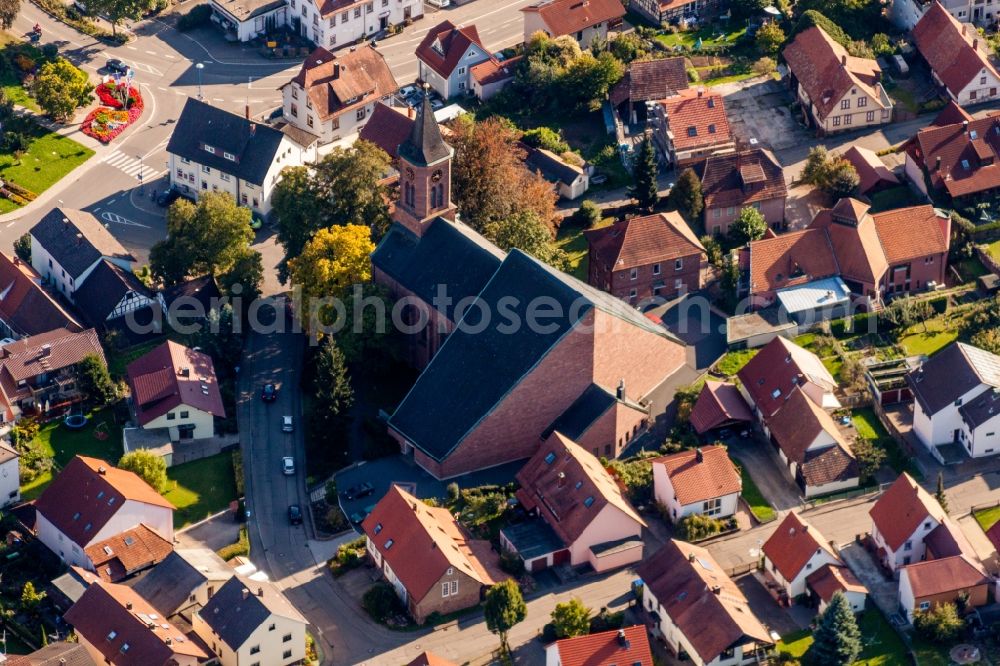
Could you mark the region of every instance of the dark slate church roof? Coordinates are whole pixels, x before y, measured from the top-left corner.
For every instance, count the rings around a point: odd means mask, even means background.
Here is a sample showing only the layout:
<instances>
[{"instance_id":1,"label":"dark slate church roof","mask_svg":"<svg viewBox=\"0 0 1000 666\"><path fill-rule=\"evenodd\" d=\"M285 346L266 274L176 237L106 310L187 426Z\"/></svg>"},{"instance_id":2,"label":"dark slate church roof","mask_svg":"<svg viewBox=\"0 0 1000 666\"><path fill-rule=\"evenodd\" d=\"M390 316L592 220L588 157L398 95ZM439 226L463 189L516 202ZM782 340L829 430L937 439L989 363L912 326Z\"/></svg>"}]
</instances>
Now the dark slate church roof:
<instances>
[{"instance_id":1,"label":"dark slate church roof","mask_svg":"<svg viewBox=\"0 0 1000 666\"><path fill-rule=\"evenodd\" d=\"M537 260L516 249L510 252L477 298L482 307L470 307L456 329L447 339L390 419L389 425L436 461L445 459L478 423L506 396L592 308L599 309L658 335L672 337L665 329L656 325L627 304ZM546 302L545 312L559 307L562 316L540 316L534 330L526 324L528 305ZM491 322L480 331L482 312L491 314ZM439 254L438 261L448 263L451 257ZM517 317L521 325L511 325Z\"/></svg>"},{"instance_id":2,"label":"dark slate church roof","mask_svg":"<svg viewBox=\"0 0 1000 666\"><path fill-rule=\"evenodd\" d=\"M453 154L452 150L443 140L432 110L430 104L429 96L425 93L422 104L407 141L399 146L399 156L414 165L423 166L429 165L449 157Z\"/></svg>"},{"instance_id":3,"label":"dark slate church roof","mask_svg":"<svg viewBox=\"0 0 1000 666\"><path fill-rule=\"evenodd\" d=\"M284 134L269 126L251 121L239 115L217 108L193 98L188 98L168 143L167 152L234 176L245 181L262 186L268 171L278 156L278 151ZM235 156L235 160L226 159L225 153ZM206 145L214 149L214 155L205 149Z\"/></svg>"},{"instance_id":4,"label":"dark slate church roof","mask_svg":"<svg viewBox=\"0 0 1000 666\"><path fill-rule=\"evenodd\" d=\"M451 298L451 305L445 308L444 314L452 320L452 307L462 299L478 295L503 261L504 253L466 225L437 217L420 239L400 224L393 225L372 256L373 265L381 270L426 302L432 304L439 284L446 287L446 295Z\"/></svg>"}]
</instances>

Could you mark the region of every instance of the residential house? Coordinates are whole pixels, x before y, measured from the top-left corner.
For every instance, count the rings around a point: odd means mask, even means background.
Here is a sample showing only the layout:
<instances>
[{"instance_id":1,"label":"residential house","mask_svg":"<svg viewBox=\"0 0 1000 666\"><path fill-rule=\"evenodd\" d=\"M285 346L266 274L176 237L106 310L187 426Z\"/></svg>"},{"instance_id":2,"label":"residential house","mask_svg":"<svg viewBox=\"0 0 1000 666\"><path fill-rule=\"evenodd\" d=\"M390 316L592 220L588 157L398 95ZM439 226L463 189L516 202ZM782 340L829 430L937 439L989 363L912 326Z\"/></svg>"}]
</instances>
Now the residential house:
<instances>
[{"instance_id":1,"label":"residential house","mask_svg":"<svg viewBox=\"0 0 1000 666\"><path fill-rule=\"evenodd\" d=\"M852 56L820 27L814 26L799 33L784 49L782 53L790 72L789 83L801 107L804 120L815 127L820 134L852 130L889 123L892 119L892 102L881 83L881 69L875 60Z\"/></svg>"},{"instance_id":2,"label":"residential house","mask_svg":"<svg viewBox=\"0 0 1000 666\"><path fill-rule=\"evenodd\" d=\"M865 609L868 593L867 589L847 566L842 564L826 564L806 577L806 586L812 597L817 603L819 613L823 612L832 600L834 595L838 593L843 595L853 612L859 613Z\"/></svg>"},{"instance_id":3,"label":"residential house","mask_svg":"<svg viewBox=\"0 0 1000 666\"><path fill-rule=\"evenodd\" d=\"M278 26L288 25L290 18L287 0L212 0L210 4L212 11L210 20L238 42L246 42L263 35Z\"/></svg>"},{"instance_id":4,"label":"residential house","mask_svg":"<svg viewBox=\"0 0 1000 666\"><path fill-rule=\"evenodd\" d=\"M645 626L635 625L629 627L558 640L546 646L545 666L588 666L602 664L628 664L632 666L653 666L653 660Z\"/></svg>"},{"instance_id":5,"label":"residential house","mask_svg":"<svg viewBox=\"0 0 1000 666\"><path fill-rule=\"evenodd\" d=\"M712 445L684 451L654 459L652 463L654 494L656 502L667 509L671 521L676 523L688 516L696 514L721 519L732 516L736 513L742 488L742 479L723 445Z\"/></svg>"},{"instance_id":6,"label":"residential house","mask_svg":"<svg viewBox=\"0 0 1000 666\"><path fill-rule=\"evenodd\" d=\"M143 524L168 542L173 543L173 506L154 489L134 473L113 467L101 460L77 455L64 468L36 501L36 535L39 540L69 566L89 567L92 562L85 551L88 547Z\"/></svg>"},{"instance_id":7,"label":"residential house","mask_svg":"<svg viewBox=\"0 0 1000 666\"><path fill-rule=\"evenodd\" d=\"M459 27L446 20L430 29L416 49L416 55L418 63L418 79L430 85L444 100L473 92L472 67L478 64L497 61L484 46L474 25Z\"/></svg>"},{"instance_id":8,"label":"residential house","mask_svg":"<svg viewBox=\"0 0 1000 666\"><path fill-rule=\"evenodd\" d=\"M258 215L266 215L271 209L270 198L284 168L304 164L304 148L280 131L190 97L186 102L167 146L171 185L185 195L196 198L203 192L227 192L242 206L248 207Z\"/></svg>"},{"instance_id":9,"label":"residential house","mask_svg":"<svg viewBox=\"0 0 1000 666\"><path fill-rule=\"evenodd\" d=\"M5 656L4 666L98 666L99 662L94 659L83 645L77 642L58 641L49 644L27 655L17 655L9 654Z\"/></svg>"},{"instance_id":10,"label":"residential house","mask_svg":"<svg viewBox=\"0 0 1000 666\"><path fill-rule=\"evenodd\" d=\"M499 570L499 560L488 541L472 539L447 509L430 506L394 484L362 523L369 557L385 578L393 587L415 621L422 624L431 613L446 614L478 605L485 590L505 577Z\"/></svg>"},{"instance_id":11,"label":"residential house","mask_svg":"<svg viewBox=\"0 0 1000 666\"><path fill-rule=\"evenodd\" d=\"M719 0L630 0L629 8L634 10L657 28L666 23L677 25L697 22L701 20L714 18L719 15L723 5Z\"/></svg>"},{"instance_id":12,"label":"residential house","mask_svg":"<svg viewBox=\"0 0 1000 666\"><path fill-rule=\"evenodd\" d=\"M652 137L660 155L664 162L679 169L700 163L713 155L721 155L735 152L736 147L725 111L723 97L720 93L708 91L700 88L680 90L673 96L658 102L653 106L653 122Z\"/></svg>"},{"instance_id":13,"label":"residential house","mask_svg":"<svg viewBox=\"0 0 1000 666\"><path fill-rule=\"evenodd\" d=\"M195 633L215 653L220 666L253 666L257 664L284 666L301 663L305 660L307 620L289 601L274 583L235 574L210 598L205 606L193 614L192 626Z\"/></svg>"},{"instance_id":14,"label":"residential house","mask_svg":"<svg viewBox=\"0 0 1000 666\"><path fill-rule=\"evenodd\" d=\"M414 122L411 106L404 110L381 103L376 103L368 121L360 131L359 139L373 143L378 146L395 161L398 157L398 147L405 142L412 131Z\"/></svg>"},{"instance_id":15,"label":"residential house","mask_svg":"<svg viewBox=\"0 0 1000 666\"><path fill-rule=\"evenodd\" d=\"M0 441L0 507L5 507L20 502L19 453L4 441Z\"/></svg>"},{"instance_id":16,"label":"residential house","mask_svg":"<svg viewBox=\"0 0 1000 666\"><path fill-rule=\"evenodd\" d=\"M604 227L588 230L585 234L589 247L589 284L630 303L634 303L657 297L669 300L683 294L702 289L707 261L706 250L686 221L675 210L641 217L630 218Z\"/></svg>"},{"instance_id":17,"label":"residential house","mask_svg":"<svg viewBox=\"0 0 1000 666\"><path fill-rule=\"evenodd\" d=\"M943 284L945 279L951 227L950 218L937 212L930 204L870 213L869 206L855 199L841 199L832 209L821 210L806 229L752 241L741 252L741 263L749 268L748 292L753 307L766 307L782 301L782 294L809 287L832 278L840 278L847 290L832 307L821 301L831 287L816 290L821 302L809 303L812 319L836 315L851 301L870 310L883 301L883 295L925 290L931 284Z\"/></svg>"},{"instance_id":18,"label":"residential house","mask_svg":"<svg viewBox=\"0 0 1000 666\"><path fill-rule=\"evenodd\" d=\"M1000 362L1000 356L962 342L955 342L941 350L907 375L907 383L914 397L913 432L929 451L936 453L936 445L960 443L972 458L994 455L1000 448Z\"/></svg>"},{"instance_id":19,"label":"residential house","mask_svg":"<svg viewBox=\"0 0 1000 666\"><path fill-rule=\"evenodd\" d=\"M841 406L835 395L837 383L817 355L778 335L757 353L737 374L741 384L740 389L742 395L760 420L768 419L780 410L797 387L816 404L824 409L831 410Z\"/></svg>"},{"instance_id":20,"label":"residential house","mask_svg":"<svg viewBox=\"0 0 1000 666\"><path fill-rule=\"evenodd\" d=\"M47 332L56 329L65 329L75 333L83 330L82 325L51 295L41 285L42 279L39 273L29 264L16 256L12 258L0 252L0 338L9 339L18 339Z\"/></svg>"},{"instance_id":21,"label":"residential house","mask_svg":"<svg viewBox=\"0 0 1000 666\"><path fill-rule=\"evenodd\" d=\"M721 155L711 155L705 161L702 176L702 190L704 202L704 225L706 232L716 236L728 235L732 223L739 218L742 209L750 207L757 209L774 230L782 228L787 192L783 171L771 152L760 149L752 149Z\"/></svg>"},{"instance_id":22,"label":"residential house","mask_svg":"<svg viewBox=\"0 0 1000 666\"><path fill-rule=\"evenodd\" d=\"M686 655L695 666L726 666L758 663L760 658L764 658L773 644L770 634L754 613L742 591L725 573L723 568L705 548L672 539L636 569L643 582L642 607L650 614L653 625L660 630L668 647L676 656Z\"/></svg>"},{"instance_id":23,"label":"residential house","mask_svg":"<svg viewBox=\"0 0 1000 666\"><path fill-rule=\"evenodd\" d=\"M542 540L529 539L516 528L501 532L501 542L506 549L521 555L528 571L538 571L546 567L566 563L573 567L588 563L598 573L642 560L643 545L641 535L645 523L628 502L615 480L594 455L556 430L544 442L535 454L515 476L520 486L516 496L525 510L536 515L550 530L538 527L539 532L554 532L557 538ZM555 549L545 553L529 552L527 548L537 551L542 543L558 544Z\"/></svg>"},{"instance_id":24,"label":"residential house","mask_svg":"<svg viewBox=\"0 0 1000 666\"><path fill-rule=\"evenodd\" d=\"M125 530L106 539L93 543L85 548L84 552L89 560L85 568L96 573L100 579L106 582L117 583L164 560L173 552L173 544L141 522L136 527Z\"/></svg>"},{"instance_id":25,"label":"residential house","mask_svg":"<svg viewBox=\"0 0 1000 666\"><path fill-rule=\"evenodd\" d=\"M177 441L209 438L215 436L214 419L225 417L225 411L211 356L191 349L172 341L166 341L127 365L126 374L131 393L130 403L139 426L146 430L167 429L170 441Z\"/></svg>"},{"instance_id":26,"label":"residential house","mask_svg":"<svg viewBox=\"0 0 1000 666\"><path fill-rule=\"evenodd\" d=\"M64 296L72 303L76 291L104 258L130 273L136 260L92 214L86 212L61 208L52 208L29 232L31 239L31 265L52 289Z\"/></svg>"},{"instance_id":27,"label":"residential house","mask_svg":"<svg viewBox=\"0 0 1000 666\"><path fill-rule=\"evenodd\" d=\"M799 387L795 386L786 397L783 405L771 416L764 421L764 428L793 479L807 498L855 488L860 484L859 467L850 444L832 417Z\"/></svg>"},{"instance_id":28,"label":"residential house","mask_svg":"<svg viewBox=\"0 0 1000 666\"><path fill-rule=\"evenodd\" d=\"M521 8L524 15L524 41L528 42L536 32L543 32L553 38L570 35L584 49L589 49L595 38L607 40L610 31L618 27L621 23L626 10L619 0L588 0L584 2L577 0L541 0L537 3Z\"/></svg>"},{"instance_id":29,"label":"residential house","mask_svg":"<svg viewBox=\"0 0 1000 666\"><path fill-rule=\"evenodd\" d=\"M106 359L94 328L72 333L64 328L51 331L0 346L0 397L4 423L13 423L26 412L38 412L65 407L83 399L77 379L77 366L88 356L95 356L104 364Z\"/></svg>"},{"instance_id":30,"label":"residential house","mask_svg":"<svg viewBox=\"0 0 1000 666\"><path fill-rule=\"evenodd\" d=\"M993 0L988 0L983 4L976 5L974 9L972 0L891 0L888 5L887 15L890 20L900 31L907 32L912 31L922 17L936 2L940 2L945 9L960 22L974 21L979 24L984 18L988 20L994 17Z\"/></svg>"},{"instance_id":31,"label":"residential house","mask_svg":"<svg viewBox=\"0 0 1000 666\"><path fill-rule=\"evenodd\" d=\"M648 119L647 114L647 104L671 97L690 87L684 57L669 57L655 60L635 61L629 64L624 76L612 89L609 94L609 100L625 124L645 123Z\"/></svg>"},{"instance_id":32,"label":"residential house","mask_svg":"<svg viewBox=\"0 0 1000 666\"><path fill-rule=\"evenodd\" d=\"M502 90L514 80L517 65L521 60L523 56L516 56L502 61L495 57L472 66L470 70L472 81L472 91L479 100L486 101Z\"/></svg>"},{"instance_id":33,"label":"residential house","mask_svg":"<svg viewBox=\"0 0 1000 666\"><path fill-rule=\"evenodd\" d=\"M540 175L546 180L552 184L557 194L562 198L570 200L578 198L584 194L589 187L589 177L587 169L577 164L568 161L561 156L542 148L534 148L523 144L525 152L525 166L530 170Z\"/></svg>"},{"instance_id":34,"label":"residential house","mask_svg":"<svg viewBox=\"0 0 1000 666\"><path fill-rule=\"evenodd\" d=\"M399 147L399 162L403 180L392 226L372 256L373 277L397 298L409 297L402 317L409 323L408 352L415 365L427 367L388 421L390 435L399 442L402 451L436 478L449 478L471 471L533 456L542 437L562 415L581 442L589 451L601 447L614 456L648 423L648 410L644 405L651 391L684 363L684 349L670 333L619 300L546 265L516 249L506 254L466 225L455 221L450 195L451 148L444 143L425 98L408 140ZM515 314L521 322L536 318L526 309L539 298L553 304L558 316L546 317L545 326L508 326L503 323ZM504 312L485 326L460 325L464 312ZM496 447L497 437L504 438L505 447ZM455 308L465 298L470 307Z\"/></svg>"},{"instance_id":35,"label":"residential house","mask_svg":"<svg viewBox=\"0 0 1000 666\"><path fill-rule=\"evenodd\" d=\"M754 422L754 417L736 385L716 381L708 379L704 384L693 406L689 419L692 426L700 436L718 429L732 426L743 427Z\"/></svg>"},{"instance_id":36,"label":"residential house","mask_svg":"<svg viewBox=\"0 0 1000 666\"><path fill-rule=\"evenodd\" d=\"M851 164L855 169L859 177L858 193L862 195L868 195L900 185L900 180L885 164L873 150L857 145L852 145L841 157Z\"/></svg>"},{"instance_id":37,"label":"residential house","mask_svg":"<svg viewBox=\"0 0 1000 666\"><path fill-rule=\"evenodd\" d=\"M963 598L968 608L980 607L992 603L994 582L973 556L963 554L939 559L932 559L903 566L899 571L899 594L900 608L905 612L907 621L912 622L917 611L929 611L939 604L954 603Z\"/></svg>"},{"instance_id":38,"label":"residential house","mask_svg":"<svg viewBox=\"0 0 1000 666\"><path fill-rule=\"evenodd\" d=\"M283 119L294 127L317 137L320 146L357 134L370 118L378 102L387 100L399 88L381 53L368 44L336 56L320 45L305 60L297 75L281 87Z\"/></svg>"},{"instance_id":39,"label":"residential house","mask_svg":"<svg viewBox=\"0 0 1000 666\"><path fill-rule=\"evenodd\" d=\"M812 525L792 511L786 517L763 545L762 550L764 560L763 567L766 573L780 588L784 600L789 603L797 597L807 593L807 578L827 565L842 566L842 562L832 546Z\"/></svg>"},{"instance_id":40,"label":"residential house","mask_svg":"<svg viewBox=\"0 0 1000 666\"><path fill-rule=\"evenodd\" d=\"M213 551L205 548L190 549L176 549L144 575L131 580L126 583L146 600L164 617L170 618L191 608L202 608L226 582L234 576L234 569Z\"/></svg>"},{"instance_id":41,"label":"residential house","mask_svg":"<svg viewBox=\"0 0 1000 666\"><path fill-rule=\"evenodd\" d=\"M970 23L961 23L938 2L931 2L930 6L913 29L912 35L915 46L929 66L933 80L957 103L963 106L986 102L996 98L1000 89L1000 74L991 62L990 49L984 37Z\"/></svg>"},{"instance_id":42,"label":"residential house","mask_svg":"<svg viewBox=\"0 0 1000 666\"><path fill-rule=\"evenodd\" d=\"M935 499L920 486L908 473L904 472L878 499L869 512L873 522L871 538L876 549L879 562L891 572L896 573L902 567L925 559L927 552L927 539L947 518L944 511Z\"/></svg>"},{"instance_id":43,"label":"residential house","mask_svg":"<svg viewBox=\"0 0 1000 666\"><path fill-rule=\"evenodd\" d=\"M966 202L971 205L981 198L992 196L1000 187L1000 116L988 116L978 119L963 119L953 123L933 124L918 131L914 139L906 144L906 158L904 170L910 182L923 194L940 193L951 197L955 203ZM951 116L959 117L951 111Z\"/></svg>"},{"instance_id":44,"label":"residential house","mask_svg":"<svg viewBox=\"0 0 1000 666\"><path fill-rule=\"evenodd\" d=\"M189 324L193 321L207 321L213 312L219 313L222 306L221 293L213 275L209 274L189 279L164 289L158 296L164 309L163 318L170 325Z\"/></svg>"},{"instance_id":45,"label":"residential house","mask_svg":"<svg viewBox=\"0 0 1000 666\"><path fill-rule=\"evenodd\" d=\"M87 324L100 331L119 330L128 335L136 324L144 327L153 321L154 309L163 303L131 272L106 259L102 259L74 294L74 302Z\"/></svg>"},{"instance_id":46,"label":"residential house","mask_svg":"<svg viewBox=\"0 0 1000 666\"><path fill-rule=\"evenodd\" d=\"M131 589L123 585L96 580L90 584L80 598L63 617L72 626L79 642L97 663L119 666L193 666L207 662L209 657L198 644L177 627L158 615L153 607Z\"/></svg>"}]
</instances>

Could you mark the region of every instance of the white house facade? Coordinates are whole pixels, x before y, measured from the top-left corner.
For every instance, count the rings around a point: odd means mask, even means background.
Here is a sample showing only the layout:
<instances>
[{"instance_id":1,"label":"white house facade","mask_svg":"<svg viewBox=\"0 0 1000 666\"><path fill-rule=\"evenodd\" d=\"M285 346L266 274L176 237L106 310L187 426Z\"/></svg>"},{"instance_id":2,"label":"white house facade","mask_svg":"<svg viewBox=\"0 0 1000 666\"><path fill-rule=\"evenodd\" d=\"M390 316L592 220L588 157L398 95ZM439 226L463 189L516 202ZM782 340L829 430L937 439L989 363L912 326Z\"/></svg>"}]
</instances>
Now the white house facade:
<instances>
[{"instance_id":1,"label":"white house facade","mask_svg":"<svg viewBox=\"0 0 1000 666\"><path fill-rule=\"evenodd\" d=\"M888 17L893 24L902 31L909 32L914 28L931 3L914 0L891 0L888 9ZM970 0L944 0L941 4L946 10L960 22L980 21L984 19L990 20L1000 7L994 0L987 0L982 4L976 5L974 10Z\"/></svg>"},{"instance_id":2,"label":"white house facade","mask_svg":"<svg viewBox=\"0 0 1000 666\"><path fill-rule=\"evenodd\" d=\"M718 519L729 517L735 514L738 508L739 492L732 493L719 497L682 505L678 502L677 495L663 465L654 463L653 468L654 493L657 502L667 507L671 520L678 521L690 515L698 514L705 515Z\"/></svg>"},{"instance_id":3,"label":"white house facade","mask_svg":"<svg viewBox=\"0 0 1000 666\"><path fill-rule=\"evenodd\" d=\"M19 455L12 447L0 442L0 507L6 506L20 502L19 459Z\"/></svg>"},{"instance_id":4,"label":"white house facade","mask_svg":"<svg viewBox=\"0 0 1000 666\"><path fill-rule=\"evenodd\" d=\"M353 44L363 39L368 39L391 26L399 26L424 16L424 0L337 0L332 3L318 3L311 0L287 0L289 8L289 22L298 27L301 35L311 40L317 45L332 50Z\"/></svg>"}]
</instances>

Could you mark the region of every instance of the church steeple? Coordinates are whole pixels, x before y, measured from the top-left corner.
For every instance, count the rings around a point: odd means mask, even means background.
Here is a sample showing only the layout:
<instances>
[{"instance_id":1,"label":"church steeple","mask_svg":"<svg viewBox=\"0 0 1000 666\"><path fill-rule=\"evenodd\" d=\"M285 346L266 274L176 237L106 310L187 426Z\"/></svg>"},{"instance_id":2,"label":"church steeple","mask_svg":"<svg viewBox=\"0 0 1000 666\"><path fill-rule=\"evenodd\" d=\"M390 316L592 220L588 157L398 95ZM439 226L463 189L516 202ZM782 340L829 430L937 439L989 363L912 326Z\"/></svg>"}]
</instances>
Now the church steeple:
<instances>
[{"instance_id":1,"label":"church steeple","mask_svg":"<svg viewBox=\"0 0 1000 666\"><path fill-rule=\"evenodd\" d=\"M435 119L426 88L409 136L398 148L400 176L399 198L394 215L395 220L420 236L434 219L440 215L454 220L455 208L451 201L451 160L455 152L442 138L439 126Z\"/></svg>"}]
</instances>

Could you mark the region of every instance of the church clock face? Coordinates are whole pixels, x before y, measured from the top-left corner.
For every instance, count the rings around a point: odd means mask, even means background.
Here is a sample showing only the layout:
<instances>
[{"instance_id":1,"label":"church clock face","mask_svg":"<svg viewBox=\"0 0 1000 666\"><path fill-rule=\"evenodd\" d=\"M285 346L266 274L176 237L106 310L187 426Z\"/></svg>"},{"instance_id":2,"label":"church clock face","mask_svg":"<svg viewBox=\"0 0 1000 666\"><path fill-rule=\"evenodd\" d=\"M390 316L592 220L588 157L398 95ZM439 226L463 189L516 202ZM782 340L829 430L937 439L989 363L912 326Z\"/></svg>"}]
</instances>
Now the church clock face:
<instances>
[{"instance_id":1,"label":"church clock face","mask_svg":"<svg viewBox=\"0 0 1000 666\"><path fill-rule=\"evenodd\" d=\"M413 181L414 177L414 172L412 168L407 168L406 170L406 174L407 180Z\"/></svg>"},{"instance_id":2,"label":"church clock face","mask_svg":"<svg viewBox=\"0 0 1000 666\"><path fill-rule=\"evenodd\" d=\"M443 174L441 170L435 170L432 174L431 180L435 183L436 183L440 181L443 176Z\"/></svg>"}]
</instances>

